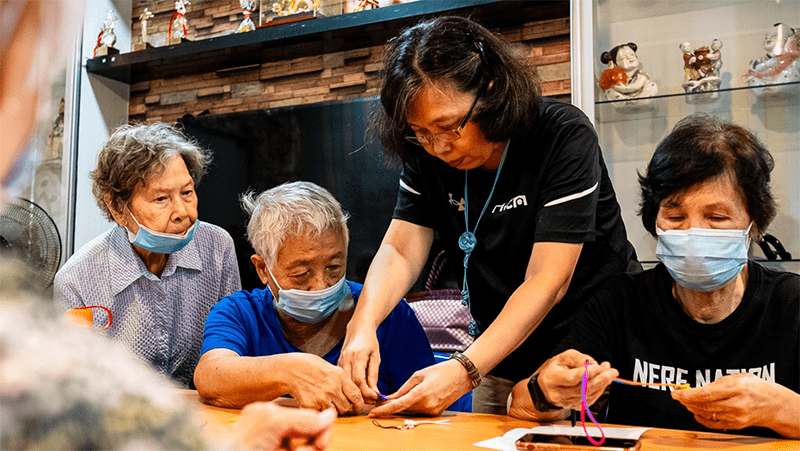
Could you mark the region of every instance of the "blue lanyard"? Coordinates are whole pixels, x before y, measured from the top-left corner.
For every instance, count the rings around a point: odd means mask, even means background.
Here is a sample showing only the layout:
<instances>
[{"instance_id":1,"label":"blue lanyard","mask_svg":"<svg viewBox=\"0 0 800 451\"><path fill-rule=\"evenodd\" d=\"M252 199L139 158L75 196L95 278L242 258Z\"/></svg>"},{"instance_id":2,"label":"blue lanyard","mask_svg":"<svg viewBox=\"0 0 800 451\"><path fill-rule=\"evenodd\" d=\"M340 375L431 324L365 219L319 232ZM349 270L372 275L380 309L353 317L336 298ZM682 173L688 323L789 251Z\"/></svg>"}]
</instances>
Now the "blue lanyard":
<instances>
[{"instance_id":1,"label":"blue lanyard","mask_svg":"<svg viewBox=\"0 0 800 451\"><path fill-rule=\"evenodd\" d=\"M469 230L469 220L468 215L469 211L468 204L468 195L467 191L468 183L468 169L465 173L464 204L465 226L466 230L459 238L458 244L460 249L466 253L463 262L464 270L463 287L461 291L462 299L462 305L470 305L470 300L469 289L467 281L467 274L468 262L472 252L475 249L477 241L475 233L480 222L491 200L502 169L506 154L510 144L510 139L506 145L498 167L495 179L488 197L472 231ZM472 320L469 327L469 333L472 337L477 335L477 326L476 321Z\"/></svg>"}]
</instances>

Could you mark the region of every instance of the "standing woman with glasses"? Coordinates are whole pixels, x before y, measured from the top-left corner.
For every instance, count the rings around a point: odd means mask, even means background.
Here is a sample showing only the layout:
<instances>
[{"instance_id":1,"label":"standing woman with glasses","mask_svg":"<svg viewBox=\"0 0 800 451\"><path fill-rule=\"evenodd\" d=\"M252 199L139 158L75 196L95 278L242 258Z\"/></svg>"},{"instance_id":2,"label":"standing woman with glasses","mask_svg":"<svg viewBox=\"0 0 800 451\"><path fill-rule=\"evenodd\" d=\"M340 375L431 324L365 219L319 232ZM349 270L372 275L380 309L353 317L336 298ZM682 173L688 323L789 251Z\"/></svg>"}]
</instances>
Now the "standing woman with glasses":
<instances>
[{"instance_id":1,"label":"standing woman with glasses","mask_svg":"<svg viewBox=\"0 0 800 451\"><path fill-rule=\"evenodd\" d=\"M387 402L371 411L376 416L402 411L437 414L473 387L473 411L505 414L508 395L515 382L526 378L547 359L566 332L577 310L595 289L614 274L640 268L626 232L591 122L575 107L540 95L539 79L534 65L506 41L467 18L441 17L413 26L388 43L384 59L379 132L387 157L402 166L398 199L391 224L367 274L364 292L348 327L339 365L349 373L367 399L376 399L376 383L380 358L375 331L377 326L414 284L425 264L436 232L452 262L463 262L460 278L463 297L474 319L470 328L476 339L473 346L449 360L416 372Z\"/></svg>"}]
</instances>

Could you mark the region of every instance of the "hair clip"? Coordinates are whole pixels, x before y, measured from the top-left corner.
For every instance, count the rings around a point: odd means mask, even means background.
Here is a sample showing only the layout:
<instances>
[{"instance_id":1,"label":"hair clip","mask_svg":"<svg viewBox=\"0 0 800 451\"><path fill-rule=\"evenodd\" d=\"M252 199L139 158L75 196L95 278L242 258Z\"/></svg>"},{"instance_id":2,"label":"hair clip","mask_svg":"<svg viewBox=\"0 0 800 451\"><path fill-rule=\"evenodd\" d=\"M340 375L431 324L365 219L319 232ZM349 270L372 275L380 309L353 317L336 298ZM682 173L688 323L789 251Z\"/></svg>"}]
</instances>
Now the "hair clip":
<instances>
[{"instance_id":1,"label":"hair clip","mask_svg":"<svg viewBox=\"0 0 800 451\"><path fill-rule=\"evenodd\" d=\"M449 426L451 424L449 419L435 420L416 420L405 419L403 424L392 426L386 426L382 425L375 420L372 420L372 423L377 426L384 429L398 429L403 430L412 429L419 425L426 424L432 424L445 425Z\"/></svg>"}]
</instances>

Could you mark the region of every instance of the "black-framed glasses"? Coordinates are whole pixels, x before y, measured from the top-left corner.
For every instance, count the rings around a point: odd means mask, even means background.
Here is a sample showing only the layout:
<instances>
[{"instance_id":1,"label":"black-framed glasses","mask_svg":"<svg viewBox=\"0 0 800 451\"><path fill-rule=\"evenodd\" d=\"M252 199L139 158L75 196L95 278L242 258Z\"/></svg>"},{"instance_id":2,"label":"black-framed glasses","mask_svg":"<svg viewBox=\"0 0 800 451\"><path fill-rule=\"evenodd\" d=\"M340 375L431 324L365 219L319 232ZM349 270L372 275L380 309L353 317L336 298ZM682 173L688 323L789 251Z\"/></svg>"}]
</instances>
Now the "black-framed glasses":
<instances>
[{"instance_id":1,"label":"black-framed glasses","mask_svg":"<svg viewBox=\"0 0 800 451\"><path fill-rule=\"evenodd\" d=\"M420 146L427 146L432 144L436 141L444 143L450 143L456 141L461 137L460 132L469 120L474 109L479 100L482 96L485 89L482 87L476 96L464 118L463 118L455 129L432 135L424 135L415 132L415 135L408 135L404 137L405 139L413 144Z\"/></svg>"}]
</instances>

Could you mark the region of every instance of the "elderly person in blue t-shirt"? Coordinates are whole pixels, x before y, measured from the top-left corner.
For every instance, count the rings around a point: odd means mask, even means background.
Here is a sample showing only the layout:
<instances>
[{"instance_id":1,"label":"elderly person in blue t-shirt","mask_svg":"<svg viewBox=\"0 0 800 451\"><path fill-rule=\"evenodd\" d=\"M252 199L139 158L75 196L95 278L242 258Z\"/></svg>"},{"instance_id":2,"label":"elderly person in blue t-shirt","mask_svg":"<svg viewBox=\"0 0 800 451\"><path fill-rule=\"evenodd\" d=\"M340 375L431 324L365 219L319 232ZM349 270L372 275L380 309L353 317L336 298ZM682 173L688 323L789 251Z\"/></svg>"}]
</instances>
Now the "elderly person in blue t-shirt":
<instances>
[{"instance_id":1,"label":"elderly person in blue t-shirt","mask_svg":"<svg viewBox=\"0 0 800 451\"><path fill-rule=\"evenodd\" d=\"M162 373L187 386L192 386L192 376L199 357L203 326L209 310L220 299L242 288L232 237L221 228L198 220L196 186L210 161L210 155L175 128L161 122L149 125L125 125L115 131L99 154L97 167L92 173L94 195L97 203L109 220L115 221L117 225L85 245L69 259L55 277L54 298L67 309L101 305L111 312L113 320L106 334L125 343L131 350ZM110 320L104 314L94 317L95 323L104 324Z\"/></svg>"},{"instance_id":2,"label":"elderly person in blue t-shirt","mask_svg":"<svg viewBox=\"0 0 800 451\"><path fill-rule=\"evenodd\" d=\"M248 237L256 253L250 258L267 289L244 290L227 297L214 306L207 319L201 358L196 370L194 380L202 400L207 403L227 407L241 407L253 401L271 400L289 394L302 406L322 410L334 406L340 413L361 411L364 404L360 390L343 369L337 366L346 327L352 316L363 285L345 280L348 240L347 215L333 196L325 189L309 182L294 182L277 186L256 196L252 193L242 196L243 207L251 216L248 226ZM416 371L435 362L423 329L408 305L402 301L376 329L382 357L377 387L383 394L393 393Z\"/></svg>"}]
</instances>

